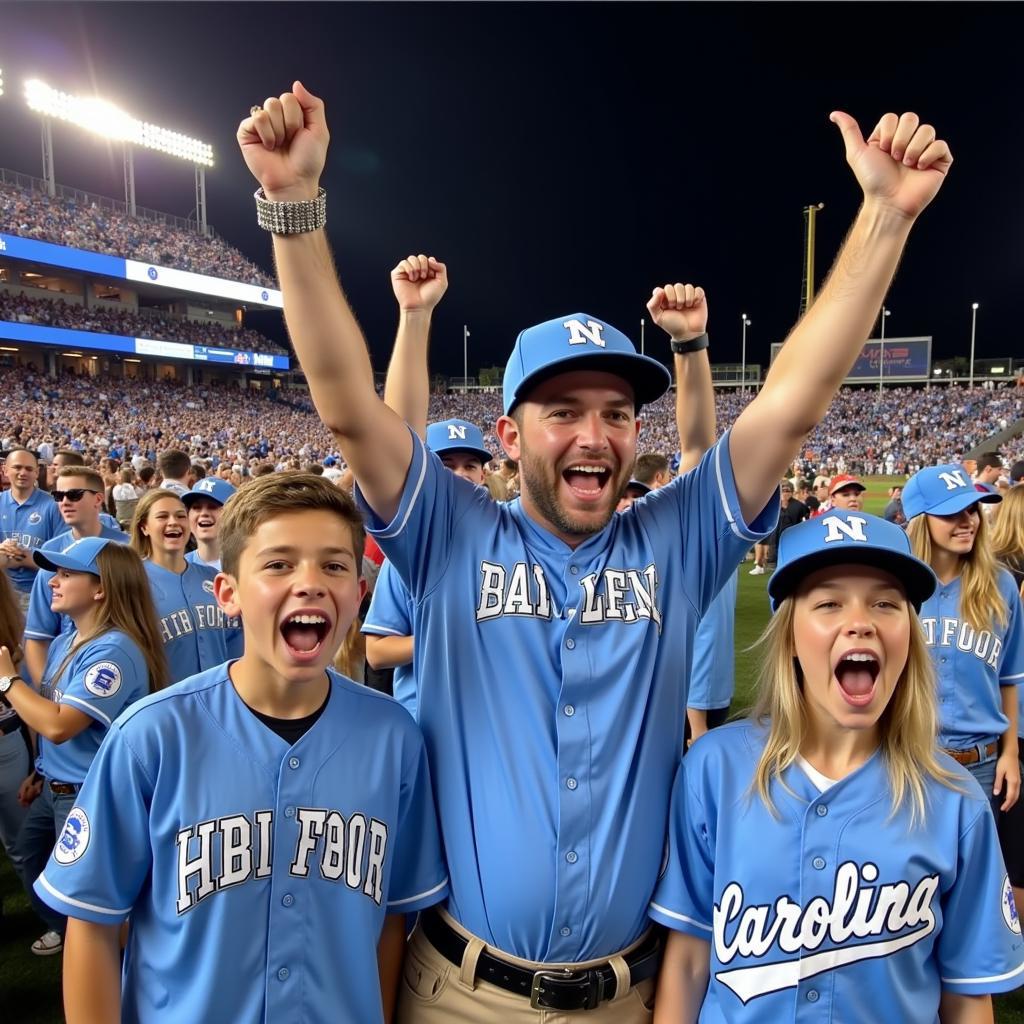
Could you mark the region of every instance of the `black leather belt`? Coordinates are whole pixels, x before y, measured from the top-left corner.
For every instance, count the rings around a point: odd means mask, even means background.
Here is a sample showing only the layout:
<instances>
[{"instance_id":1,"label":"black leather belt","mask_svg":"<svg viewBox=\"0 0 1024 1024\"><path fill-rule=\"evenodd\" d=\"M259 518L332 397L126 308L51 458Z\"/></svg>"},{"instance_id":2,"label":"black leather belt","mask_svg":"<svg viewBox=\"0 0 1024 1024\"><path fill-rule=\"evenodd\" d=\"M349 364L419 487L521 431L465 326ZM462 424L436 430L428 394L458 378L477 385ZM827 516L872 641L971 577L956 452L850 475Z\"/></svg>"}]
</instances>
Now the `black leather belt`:
<instances>
[{"instance_id":1,"label":"black leather belt","mask_svg":"<svg viewBox=\"0 0 1024 1024\"><path fill-rule=\"evenodd\" d=\"M20 729L21 725L20 716L14 715L0 721L0 735L5 736Z\"/></svg>"},{"instance_id":2,"label":"black leather belt","mask_svg":"<svg viewBox=\"0 0 1024 1024\"><path fill-rule=\"evenodd\" d=\"M529 999L532 1008L565 1011L592 1009L616 995L617 983L613 968L608 964L577 971L569 969L543 969L535 971L521 967L499 958L483 950L477 961L475 978ZM447 960L460 967L468 941L449 926L439 914L429 911L421 914L420 925L426 938ZM630 978L630 987L655 976L660 965L662 951L661 932L656 928L638 947L625 956Z\"/></svg>"},{"instance_id":3,"label":"black leather belt","mask_svg":"<svg viewBox=\"0 0 1024 1024\"><path fill-rule=\"evenodd\" d=\"M52 780L48 780L48 785L51 792L56 795L76 795L81 788L81 784L74 784Z\"/></svg>"}]
</instances>

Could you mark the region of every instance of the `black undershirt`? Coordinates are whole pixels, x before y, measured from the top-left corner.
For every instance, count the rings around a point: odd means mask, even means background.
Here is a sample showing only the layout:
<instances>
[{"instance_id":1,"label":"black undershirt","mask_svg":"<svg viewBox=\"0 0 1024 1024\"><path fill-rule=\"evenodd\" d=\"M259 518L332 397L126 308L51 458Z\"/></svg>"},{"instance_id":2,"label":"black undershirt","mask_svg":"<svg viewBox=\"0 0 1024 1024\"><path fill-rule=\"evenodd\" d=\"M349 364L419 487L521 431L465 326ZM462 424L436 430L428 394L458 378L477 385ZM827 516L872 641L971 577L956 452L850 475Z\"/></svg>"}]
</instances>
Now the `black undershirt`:
<instances>
[{"instance_id":1,"label":"black undershirt","mask_svg":"<svg viewBox=\"0 0 1024 1024\"><path fill-rule=\"evenodd\" d=\"M327 693L323 702L319 708L309 715L298 719L281 719L264 714L246 705L253 714L266 726L273 731L291 747L303 737L322 715L330 698L330 684Z\"/></svg>"}]
</instances>

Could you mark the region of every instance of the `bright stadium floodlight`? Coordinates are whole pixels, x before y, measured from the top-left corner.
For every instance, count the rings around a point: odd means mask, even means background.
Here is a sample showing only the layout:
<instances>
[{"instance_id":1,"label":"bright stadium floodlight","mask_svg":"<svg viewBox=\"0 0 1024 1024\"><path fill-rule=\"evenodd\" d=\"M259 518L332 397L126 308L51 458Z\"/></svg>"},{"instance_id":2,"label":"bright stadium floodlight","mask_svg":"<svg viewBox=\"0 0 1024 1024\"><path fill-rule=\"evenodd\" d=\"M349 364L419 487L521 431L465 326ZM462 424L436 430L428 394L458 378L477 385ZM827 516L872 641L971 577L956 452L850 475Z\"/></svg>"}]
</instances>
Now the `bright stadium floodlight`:
<instances>
[{"instance_id":1,"label":"bright stadium floodlight","mask_svg":"<svg viewBox=\"0 0 1024 1024\"><path fill-rule=\"evenodd\" d=\"M26 101L30 109L42 115L71 123L103 137L157 151L205 166L213 166L213 154L211 146L196 139L138 120L107 101L94 97L79 97L61 92L36 79L25 82Z\"/></svg>"},{"instance_id":2,"label":"bright stadium floodlight","mask_svg":"<svg viewBox=\"0 0 1024 1024\"><path fill-rule=\"evenodd\" d=\"M0 96L4 95L3 80L3 72L1 67L0 69Z\"/></svg>"}]
</instances>

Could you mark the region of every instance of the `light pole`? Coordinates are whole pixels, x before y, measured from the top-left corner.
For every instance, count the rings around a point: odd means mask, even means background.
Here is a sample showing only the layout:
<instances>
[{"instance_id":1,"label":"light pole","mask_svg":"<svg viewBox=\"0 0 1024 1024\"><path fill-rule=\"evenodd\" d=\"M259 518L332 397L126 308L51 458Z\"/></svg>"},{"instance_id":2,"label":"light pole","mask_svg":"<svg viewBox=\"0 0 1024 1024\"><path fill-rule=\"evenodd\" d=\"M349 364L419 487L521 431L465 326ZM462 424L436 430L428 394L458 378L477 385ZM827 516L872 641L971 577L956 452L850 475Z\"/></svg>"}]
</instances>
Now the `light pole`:
<instances>
[{"instance_id":1,"label":"light pole","mask_svg":"<svg viewBox=\"0 0 1024 1024\"><path fill-rule=\"evenodd\" d=\"M640 342L641 354L645 354L645 319L641 317L640 324Z\"/></svg>"},{"instance_id":2,"label":"light pole","mask_svg":"<svg viewBox=\"0 0 1024 1024\"><path fill-rule=\"evenodd\" d=\"M464 362L463 389L464 393L468 393L468 338L470 334L467 325L464 325L463 334L464 332Z\"/></svg>"},{"instance_id":3,"label":"light pole","mask_svg":"<svg viewBox=\"0 0 1024 1024\"><path fill-rule=\"evenodd\" d=\"M887 317L891 314L891 311L883 305L881 309L880 320L880 361L879 384L879 394L881 395L883 388L885 331Z\"/></svg>"},{"instance_id":4,"label":"light pole","mask_svg":"<svg viewBox=\"0 0 1024 1024\"><path fill-rule=\"evenodd\" d=\"M976 334L976 321L979 304L975 301L972 305L972 316L971 335L970 356L969 387L973 389L974 383L975 338Z\"/></svg>"},{"instance_id":5,"label":"light pole","mask_svg":"<svg viewBox=\"0 0 1024 1024\"><path fill-rule=\"evenodd\" d=\"M747 329L752 323L745 313L741 313L742 323L742 337L741 360L741 394L745 395L746 389L746 335Z\"/></svg>"}]
</instances>

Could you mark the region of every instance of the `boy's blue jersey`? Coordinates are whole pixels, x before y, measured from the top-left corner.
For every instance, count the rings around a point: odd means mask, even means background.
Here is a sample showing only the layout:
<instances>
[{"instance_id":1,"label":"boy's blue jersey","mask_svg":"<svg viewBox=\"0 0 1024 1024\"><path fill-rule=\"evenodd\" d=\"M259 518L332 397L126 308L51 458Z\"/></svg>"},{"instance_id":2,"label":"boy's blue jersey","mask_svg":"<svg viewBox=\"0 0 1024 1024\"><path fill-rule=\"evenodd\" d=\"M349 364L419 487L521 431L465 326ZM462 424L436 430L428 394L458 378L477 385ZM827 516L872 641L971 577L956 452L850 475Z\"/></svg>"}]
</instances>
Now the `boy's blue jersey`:
<instances>
[{"instance_id":1,"label":"boy's blue jersey","mask_svg":"<svg viewBox=\"0 0 1024 1024\"><path fill-rule=\"evenodd\" d=\"M942 991L974 995L1012 990L1024 982L1024 955L1020 926L987 799L973 778L952 759L940 754L940 762L954 777L955 789L927 779L925 821L914 825L906 801L893 815L890 779L879 751L859 769L821 792L797 763L790 766L769 788L779 814L774 815L751 789L766 730L746 720L716 729L695 743L679 766L673 793L666 863L649 911L655 921L710 943L710 982L699 1019L702 1024L777 1024L781 1021L842 1021L851 1024L936 1024Z\"/></svg>"},{"instance_id":2,"label":"boy's blue jersey","mask_svg":"<svg viewBox=\"0 0 1024 1024\"><path fill-rule=\"evenodd\" d=\"M445 898L447 886L423 741L413 719L391 699L329 671L330 697L315 724L292 746L255 716L238 696L223 664L139 702L114 724L35 889L41 898L63 914L110 926L132 918L123 970L122 1020L144 1022L223 1021L369 1024L382 1019L376 948L386 914L413 913Z\"/></svg>"},{"instance_id":3,"label":"boy's blue jersey","mask_svg":"<svg viewBox=\"0 0 1024 1024\"><path fill-rule=\"evenodd\" d=\"M18 504L10 490L0 493L0 541L13 540L23 547L33 551L40 549L44 543L67 529L58 505L47 492L37 487L25 502ZM25 593L30 592L37 573L34 569L15 566L6 570L15 590Z\"/></svg>"},{"instance_id":4,"label":"boy's blue jersey","mask_svg":"<svg viewBox=\"0 0 1024 1024\"><path fill-rule=\"evenodd\" d=\"M364 634L382 636L412 636L415 610L411 596L390 561L385 561L378 576L366 618L361 628ZM417 714L417 693L414 663L394 667L393 675L393 697L416 718Z\"/></svg>"},{"instance_id":5,"label":"boy's blue jersey","mask_svg":"<svg viewBox=\"0 0 1024 1024\"><path fill-rule=\"evenodd\" d=\"M57 637L49 647L41 692L56 703L70 706L89 715L94 720L85 730L61 743L52 742L39 734L37 768L48 779L78 784L83 781L110 726L123 709L149 692L150 682L144 655L132 638L119 630L111 630L84 644L68 657L79 634L72 630Z\"/></svg>"},{"instance_id":6,"label":"boy's blue jersey","mask_svg":"<svg viewBox=\"0 0 1024 1024\"><path fill-rule=\"evenodd\" d=\"M32 586L26 622L25 636L30 639L50 640L74 628L71 619L64 615L53 612L51 606L52 591L48 585L54 574L41 568L36 574ZM66 551L76 540L70 528L65 530L43 544L40 549L44 552L53 551L59 553ZM129 542L129 536L118 529L102 526L99 536L124 544Z\"/></svg>"},{"instance_id":7,"label":"boy's blue jersey","mask_svg":"<svg viewBox=\"0 0 1024 1024\"><path fill-rule=\"evenodd\" d=\"M213 593L213 582L218 572L210 567L186 562L185 572L178 574L147 560L143 563L150 582L160 634L168 664L170 682L176 682L241 655L243 642L240 619L228 617L219 607Z\"/></svg>"}]
</instances>

